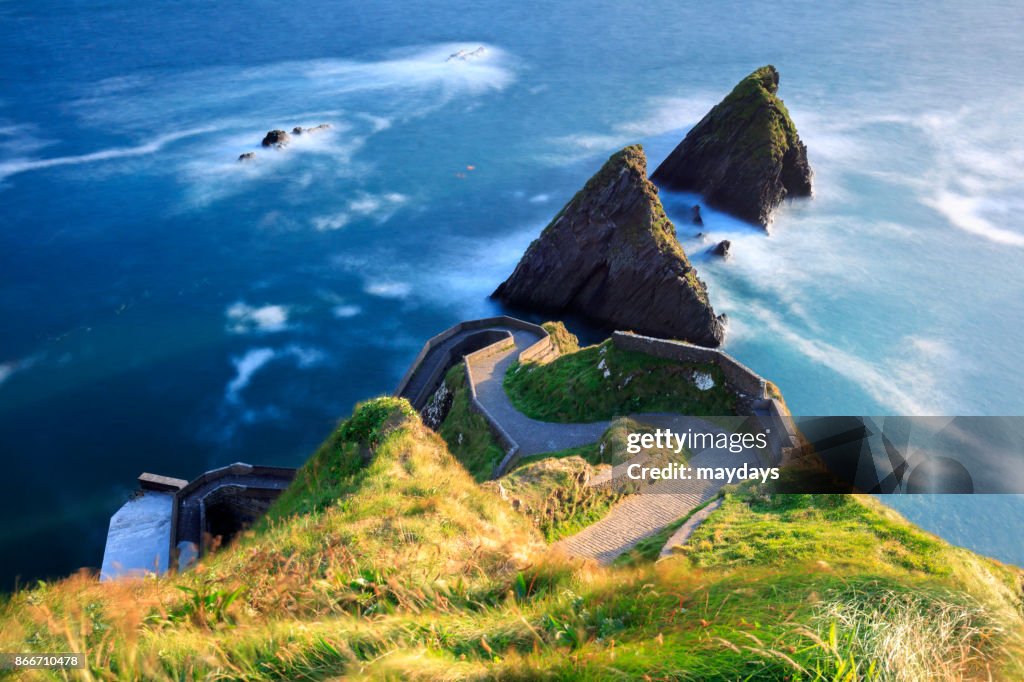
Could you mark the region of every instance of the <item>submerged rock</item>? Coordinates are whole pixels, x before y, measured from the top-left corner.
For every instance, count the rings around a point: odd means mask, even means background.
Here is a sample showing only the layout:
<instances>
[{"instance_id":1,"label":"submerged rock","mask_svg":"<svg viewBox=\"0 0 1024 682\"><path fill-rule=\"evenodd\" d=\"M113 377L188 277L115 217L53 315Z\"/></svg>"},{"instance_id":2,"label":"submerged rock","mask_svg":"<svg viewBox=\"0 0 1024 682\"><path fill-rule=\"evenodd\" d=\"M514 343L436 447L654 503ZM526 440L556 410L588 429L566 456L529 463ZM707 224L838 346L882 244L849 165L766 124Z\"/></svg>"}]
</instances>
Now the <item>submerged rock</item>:
<instances>
[{"instance_id":1,"label":"submerged rock","mask_svg":"<svg viewBox=\"0 0 1024 682\"><path fill-rule=\"evenodd\" d=\"M256 157L256 152L246 152L239 155L238 161L242 162L254 160Z\"/></svg>"},{"instance_id":2,"label":"submerged rock","mask_svg":"<svg viewBox=\"0 0 1024 682\"><path fill-rule=\"evenodd\" d=\"M315 134L331 128L332 126L326 122L313 127L305 128L301 126L297 126L292 129L292 135Z\"/></svg>"},{"instance_id":3,"label":"submerged rock","mask_svg":"<svg viewBox=\"0 0 1024 682\"><path fill-rule=\"evenodd\" d=\"M486 54L486 50L484 46L480 46L473 50L461 49L454 53L450 54L446 60L446 62L456 60L467 61L471 59L476 59L482 57Z\"/></svg>"},{"instance_id":4,"label":"submerged rock","mask_svg":"<svg viewBox=\"0 0 1024 682\"><path fill-rule=\"evenodd\" d=\"M553 312L575 312L612 327L654 336L683 339L706 346L720 346L725 329L711 307L705 287L676 239L675 229L662 207L656 188L647 178L645 153L638 144L615 153L562 210L529 247L510 277L497 288L492 296L513 305Z\"/></svg>"},{"instance_id":5,"label":"submerged rock","mask_svg":"<svg viewBox=\"0 0 1024 682\"><path fill-rule=\"evenodd\" d=\"M756 70L742 81L696 125L653 173L652 180L668 188L702 193L709 204L766 228L771 223L774 212L785 197L810 196L812 191L812 171L808 163L806 149L782 101L777 95L779 75L775 67L769 65Z\"/></svg>"},{"instance_id":6,"label":"submerged rock","mask_svg":"<svg viewBox=\"0 0 1024 682\"><path fill-rule=\"evenodd\" d=\"M726 259L730 254L731 245L731 241L727 240L724 240L719 242L716 246L711 249L712 254Z\"/></svg>"},{"instance_id":7,"label":"submerged rock","mask_svg":"<svg viewBox=\"0 0 1024 682\"><path fill-rule=\"evenodd\" d=\"M268 132L267 133L260 144L264 147L271 147L280 148L286 146L290 141L290 135L284 130L275 129Z\"/></svg>"}]
</instances>

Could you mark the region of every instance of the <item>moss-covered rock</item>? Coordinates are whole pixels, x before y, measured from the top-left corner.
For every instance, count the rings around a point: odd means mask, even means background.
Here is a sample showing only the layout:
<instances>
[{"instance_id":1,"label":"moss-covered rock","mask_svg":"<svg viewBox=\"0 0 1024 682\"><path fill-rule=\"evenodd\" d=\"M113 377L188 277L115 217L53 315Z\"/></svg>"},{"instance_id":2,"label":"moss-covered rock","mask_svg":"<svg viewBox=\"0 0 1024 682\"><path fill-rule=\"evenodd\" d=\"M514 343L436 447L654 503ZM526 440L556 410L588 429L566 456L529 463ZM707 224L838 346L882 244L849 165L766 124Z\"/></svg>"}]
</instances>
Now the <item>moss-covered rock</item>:
<instances>
[{"instance_id":1,"label":"moss-covered rock","mask_svg":"<svg viewBox=\"0 0 1024 682\"><path fill-rule=\"evenodd\" d=\"M492 295L508 303L532 309L580 314L610 327L661 337L684 339L705 346L719 346L724 336L723 325L711 307L705 287L676 239L675 229L659 200L657 188L647 179L646 157L641 145L630 146L613 155L546 227L539 238L532 243L511 276Z\"/></svg>"},{"instance_id":2,"label":"moss-covered rock","mask_svg":"<svg viewBox=\"0 0 1024 682\"><path fill-rule=\"evenodd\" d=\"M768 65L758 69L744 79L689 132L685 138L655 171L652 180L667 188L702 193L709 204L766 227L771 223L774 212L786 196L810 196L812 189L812 172L807 159L806 147L801 140L785 106L777 95L779 75L775 67Z\"/></svg>"}]
</instances>

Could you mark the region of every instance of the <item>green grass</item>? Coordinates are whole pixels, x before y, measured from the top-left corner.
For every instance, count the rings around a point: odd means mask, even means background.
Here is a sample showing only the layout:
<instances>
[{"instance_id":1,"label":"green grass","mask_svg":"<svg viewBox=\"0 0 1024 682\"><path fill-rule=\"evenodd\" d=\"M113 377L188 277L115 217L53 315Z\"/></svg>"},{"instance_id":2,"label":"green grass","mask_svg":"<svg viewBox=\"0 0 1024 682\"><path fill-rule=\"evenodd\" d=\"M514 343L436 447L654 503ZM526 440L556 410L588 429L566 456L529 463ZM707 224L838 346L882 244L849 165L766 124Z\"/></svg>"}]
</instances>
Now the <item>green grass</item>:
<instances>
[{"instance_id":1,"label":"green grass","mask_svg":"<svg viewBox=\"0 0 1024 682\"><path fill-rule=\"evenodd\" d=\"M444 382L453 395L453 400L449 411L438 432L447 444L450 451L477 481L485 481L491 478L496 467L506 454L495 438L485 418L471 406L469 390L464 363L460 363L447 372Z\"/></svg>"},{"instance_id":2,"label":"green grass","mask_svg":"<svg viewBox=\"0 0 1024 682\"><path fill-rule=\"evenodd\" d=\"M652 562L658 559L662 550L675 532L696 513L702 510L714 501L717 497L704 502L693 509L684 516L670 524L656 533L640 541L629 551L621 555L615 560L614 565L619 566L635 566Z\"/></svg>"},{"instance_id":3,"label":"green grass","mask_svg":"<svg viewBox=\"0 0 1024 682\"><path fill-rule=\"evenodd\" d=\"M780 162L785 153L797 138L796 128L782 100L778 97L772 77L771 66L758 69L742 80L716 108L720 113L719 127L723 136L730 136L735 129L743 130L742 136L738 142L746 155L753 157L768 157Z\"/></svg>"},{"instance_id":4,"label":"green grass","mask_svg":"<svg viewBox=\"0 0 1024 682\"><path fill-rule=\"evenodd\" d=\"M683 363L618 349L609 341L561 357L546 365L528 363L511 367L504 380L505 389L516 408L534 419L559 422L588 422L643 412L672 412L698 416L735 414L735 398L727 387L723 372L715 364ZM710 390L700 391L692 380L695 372L710 374L716 384Z\"/></svg>"},{"instance_id":5,"label":"green grass","mask_svg":"<svg viewBox=\"0 0 1024 682\"><path fill-rule=\"evenodd\" d=\"M904 522L894 520L880 508L874 508L850 495L771 495L754 488L735 494L727 494L721 507L694 532L684 549L693 565L703 568L746 565L779 566L800 562L821 561L829 565L876 570L881 566L945 577L951 570L945 560L944 543Z\"/></svg>"},{"instance_id":6,"label":"green grass","mask_svg":"<svg viewBox=\"0 0 1024 682\"><path fill-rule=\"evenodd\" d=\"M618 500L618 495L606 489L588 486L587 482L599 471L582 457L559 452L559 456L546 457L522 464L498 480L486 484L487 488L498 492L508 500L515 510L525 515L550 543L578 532L603 517Z\"/></svg>"},{"instance_id":7,"label":"green grass","mask_svg":"<svg viewBox=\"0 0 1024 682\"><path fill-rule=\"evenodd\" d=\"M569 354L574 353L580 349L578 337L571 333L561 321L549 321L541 325L548 333L554 344L561 354Z\"/></svg>"},{"instance_id":8,"label":"green grass","mask_svg":"<svg viewBox=\"0 0 1024 682\"><path fill-rule=\"evenodd\" d=\"M735 489L695 534L689 552L655 564L643 561L612 569L562 560L547 547L534 525L495 492L497 481L481 487L403 400L381 399L362 404L327 439L262 525L183 574L103 584L84 574L18 591L0 605L0 651L82 651L89 663L82 674L35 671L27 679L149 680L506 679L841 680L871 677L896 680L1023 679L1024 573L950 546L907 523L869 497L777 495L754 487ZM559 475L572 477L592 466L578 458L546 460ZM549 485L542 494L573 496Z\"/></svg>"}]
</instances>

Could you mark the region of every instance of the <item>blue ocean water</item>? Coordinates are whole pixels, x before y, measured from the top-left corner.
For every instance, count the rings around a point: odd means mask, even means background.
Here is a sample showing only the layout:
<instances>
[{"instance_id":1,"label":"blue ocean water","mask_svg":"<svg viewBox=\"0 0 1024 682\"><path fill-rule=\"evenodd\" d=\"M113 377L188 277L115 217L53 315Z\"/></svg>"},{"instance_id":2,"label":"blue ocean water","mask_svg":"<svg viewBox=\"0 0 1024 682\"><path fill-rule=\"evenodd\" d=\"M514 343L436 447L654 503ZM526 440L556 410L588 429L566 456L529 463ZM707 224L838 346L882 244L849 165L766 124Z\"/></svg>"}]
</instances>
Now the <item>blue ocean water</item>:
<instances>
[{"instance_id":1,"label":"blue ocean water","mask_svg":"<svg viewBox=\"0 0 1024 682\"><path fill-rule=\"evenodd\" d=\"M486 296L511 270L525 246L610 153L626 143L644 142L653 167L702 114L753 68L772 62L816 172L816 197L782 208L771 236L707 209L704 232L734 242L729 262L712 261L686 219L693 196L663 195L718 310L731 317L727 350L781 386L793 411L805 414L1021 414L1024 409L1024 274L1024 141L1021 130L1024 13L1017 3L778 2L650 3L418 3L176 3L174 7L110 0L102 3L0 3L0 321L0 582L56 575L99 564L107 522L143 470L187 478L231 461L298 465L356 401L392 390L424 339L459 319L495 312ZM998 505L901 502L904 514L953 540L1024 565L1014 538L973 545L971 528L1024 524L1024 502L1006 497ZM267 129L332 125L278 152L258 147ZM483 46L481 57L447 60L450 54ZM235 161L246 151L257 151L255 162Z\"/></svg>"}]
</instances>

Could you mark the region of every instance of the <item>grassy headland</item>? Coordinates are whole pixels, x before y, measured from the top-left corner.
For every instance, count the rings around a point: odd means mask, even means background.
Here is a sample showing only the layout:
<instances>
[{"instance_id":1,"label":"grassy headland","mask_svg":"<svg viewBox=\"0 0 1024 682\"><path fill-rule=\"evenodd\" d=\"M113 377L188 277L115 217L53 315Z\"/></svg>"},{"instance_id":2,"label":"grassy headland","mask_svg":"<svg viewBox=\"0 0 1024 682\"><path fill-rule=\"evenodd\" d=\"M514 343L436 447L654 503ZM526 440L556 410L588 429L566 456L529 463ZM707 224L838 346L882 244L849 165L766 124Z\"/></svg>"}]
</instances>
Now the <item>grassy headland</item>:
<instances>
[{"instance_id":1,"label":"grassy headland","mask_svg":"<svg viewBox=\"0 0 1024 682\"><path fill-rule=\"evenodd\" d=\"M381 398L359 406L314 455L262 524L186 573L106 583L81 575L19 591L0 606L0 651L85 651L90 664L77 678L94 680L486 679L759 679L782 680L891 679L898 680L1021 679L1024 674L1020 634L1024 632L1024 572L955 548L919 530L870 499L836 496L780 496L758 489L734 490L693 537L690 550L656 564L641 557L626 568L604 568L567 561L550 553L533 524L495 491L480 486L402 399ZM64 679L63 674L35 671L27 679Z\"/></svg>"}]
</instances>

